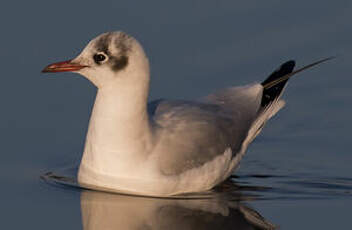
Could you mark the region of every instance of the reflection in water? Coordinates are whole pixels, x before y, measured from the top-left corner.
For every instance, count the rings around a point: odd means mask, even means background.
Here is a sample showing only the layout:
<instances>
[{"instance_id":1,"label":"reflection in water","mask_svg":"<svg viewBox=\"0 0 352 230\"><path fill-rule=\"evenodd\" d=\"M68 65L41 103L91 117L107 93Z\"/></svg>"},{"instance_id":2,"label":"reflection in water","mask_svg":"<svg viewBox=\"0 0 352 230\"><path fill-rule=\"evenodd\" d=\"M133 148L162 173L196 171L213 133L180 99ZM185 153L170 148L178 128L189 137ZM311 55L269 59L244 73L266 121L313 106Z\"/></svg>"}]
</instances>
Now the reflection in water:
<instances>
[{"instance_id":1,"label":"reflection in water","mask_svg":"<svg viewBox=\"0 0 352 230\"><path fill-rule=\"evenodd\" d=\"M258 196L252 192L268 190L264 187L246 186L239 185L232 180L227 180L219 186L208 192L193 194L187 194L176 196L172 198L156 198L124 195L83 189L81 193L81 202L82 222L84 230L131 229L169 229L264 229L273 229L274 225L267 221L258 213L254 210L243 204L243 202L258 199ZM76 168L66 168L55 173L49 172L41 177L46 181L54 185L62 185L66 188L81 188L76 179Z\"/></svg>"},{"instance_id":2,"label":"reflection in water","mask_svg":"<svg viewBox=\"0 0 352 230\"><path fill-rule=\"evenodd\" d=\"M81 194L81 203L82 221L84 230L88 230L127 229L131 230L136 229L140 230L145 229L233 229L272 229L275 227L254 210L244 205L239 201L231 201L222 198L204 199L164 199L140 197L84 190Z\"/></svg>"},{"instance_id":3,"label":"reflection in water","mask_svg":"<svg viewBox=\"0 0 352 230\"><path fill-rule=\"evenodd\" d=\"M243 202L261 199L270 200L288 200L327 199L340 197L351 196L352 192L352 179L347 177L343 178L325 178L309 176L289 175L248 175L234 177L210 191L202 193L178 195L173 199L149 198L83 190L81 196L82 221L85 230L124 229L222 229L272 229L273 225L268 222L255 211L243 204ZM67 168L44 174L42 178L50 184L74 188L81 188L76 179L76 168Z\"/></svg>"},{"instance_id":4,"label":"reflection in water","mask_svg":"<svg viewBox=\"0 0 352 230\"><path fill-rule=\"evenodd\" d=\"M169 199L149 198L83 190L81 196L82 221L85 230L124 229L236 229L272 229L273 225L268 222L255 211L243 204L243 202L261 199L274 201L283 199L288 200L315 199L350 196L352 192L352 178L316 178L312 176L286 175L253 175L245 174L234 177L219 186L208 192L193 194L186 194ZM49 183L67 188L82 188L76 179L76 168L66 168L45 174L41 177Z\"/></svg>"}]
</instances>

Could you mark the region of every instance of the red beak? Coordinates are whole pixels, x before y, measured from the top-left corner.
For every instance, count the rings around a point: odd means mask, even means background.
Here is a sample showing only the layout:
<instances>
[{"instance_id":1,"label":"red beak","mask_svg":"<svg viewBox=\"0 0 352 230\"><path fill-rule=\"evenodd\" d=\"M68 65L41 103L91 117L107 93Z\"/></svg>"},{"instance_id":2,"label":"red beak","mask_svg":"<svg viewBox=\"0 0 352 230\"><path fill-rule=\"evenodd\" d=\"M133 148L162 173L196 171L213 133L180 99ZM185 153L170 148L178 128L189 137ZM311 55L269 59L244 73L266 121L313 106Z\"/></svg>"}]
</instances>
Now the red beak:
<instances>
[{"instance_id":1,"label":"red beak","mask_svg":"<svg viewBox=\"0 0 352 230\"><path fill-rule=\"evenodd\" d=\"M68 60L68 61L54 63L49 65L42 70L43 73L52 72L72 72L77 71L83 68L87 67L87 66L72 62L72 60Z\"/></svg>"}]
</instances>

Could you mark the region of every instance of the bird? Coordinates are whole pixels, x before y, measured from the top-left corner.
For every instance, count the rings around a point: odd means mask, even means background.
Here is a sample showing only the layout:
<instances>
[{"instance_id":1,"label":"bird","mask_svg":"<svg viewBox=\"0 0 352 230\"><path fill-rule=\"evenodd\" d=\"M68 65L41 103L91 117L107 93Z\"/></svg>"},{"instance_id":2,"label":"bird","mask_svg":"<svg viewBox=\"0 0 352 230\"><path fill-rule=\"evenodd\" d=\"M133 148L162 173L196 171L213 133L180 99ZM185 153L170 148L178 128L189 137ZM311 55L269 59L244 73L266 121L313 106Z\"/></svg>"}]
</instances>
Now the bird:
<instances>
[{"instance_id":1,"label":"bird","mask_svg":"<svg viewBox=\"0 0 352 230\"><path fill-rule=\"evenodd\" d=\"M91 40L76 58L67 61L50 64L43 69L43 73L74 72L85 77L97 87L97 92L89 123L84 149L77 176L78 183L83 187L146 196L165 197L207 191L226 180L236 170L249 145L262 130L267 121L286 104L281 97L288 80L297 73L333 58L329 57L295 70L295 61L291 60L284 63L260 83L253 83L242 86L233 86L213 92L206 96L192 100L176 100L160 99L148 102L150 78L150 68L149 61L142 46L133 36L121 31L105 32Z\"/></svg>"}]
</instances>

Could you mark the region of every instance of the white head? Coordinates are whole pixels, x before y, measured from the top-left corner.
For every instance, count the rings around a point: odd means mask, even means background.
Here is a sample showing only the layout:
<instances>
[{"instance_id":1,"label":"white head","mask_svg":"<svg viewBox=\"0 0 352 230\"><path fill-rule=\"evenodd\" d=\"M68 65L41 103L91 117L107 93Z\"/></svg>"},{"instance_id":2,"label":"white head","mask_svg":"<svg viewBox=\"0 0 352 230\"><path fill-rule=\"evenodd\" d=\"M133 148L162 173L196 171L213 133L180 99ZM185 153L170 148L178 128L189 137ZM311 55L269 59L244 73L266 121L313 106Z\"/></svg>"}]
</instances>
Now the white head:
<instances>
[{"instance_id":1,"label":"white head","mask_svg":"<svg viewBox=\"0 0 352 230\"><path fill-rule=\"evenodd\" d=\"M137 85L149 85L149 65L148 60L140 44L132 37L123 32L108 32L100 35L89 42L89 43L77 57L69 61L61 62L52 64L46 67L42 72L64 72L68 71L80 73L88 79L99 88L103 88L118 85L122 86Z\"/></svg>"}]
</instances>

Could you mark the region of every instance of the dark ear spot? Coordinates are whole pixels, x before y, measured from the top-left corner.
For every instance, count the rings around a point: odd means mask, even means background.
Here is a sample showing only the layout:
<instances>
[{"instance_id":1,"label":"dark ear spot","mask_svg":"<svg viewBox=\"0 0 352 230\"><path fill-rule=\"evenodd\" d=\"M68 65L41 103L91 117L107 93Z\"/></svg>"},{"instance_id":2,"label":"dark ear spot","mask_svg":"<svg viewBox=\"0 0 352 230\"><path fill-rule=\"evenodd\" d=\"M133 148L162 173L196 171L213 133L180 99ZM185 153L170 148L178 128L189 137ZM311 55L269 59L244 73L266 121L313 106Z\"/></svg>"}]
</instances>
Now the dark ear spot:
<instances>
[{"instance_id":1,"label":"dark ear spot","mask_svg":"<svg viewBox=\"0 0 352 230\"><path fill-rule=\"evenodd\" d=\"M121 56L117 58L115 58L111 60L112 64L112 69L115 71L119 71L125 68L128 64L128 57L126 55L122 55L124 56Z\"/></svg>"}]
</instances>

